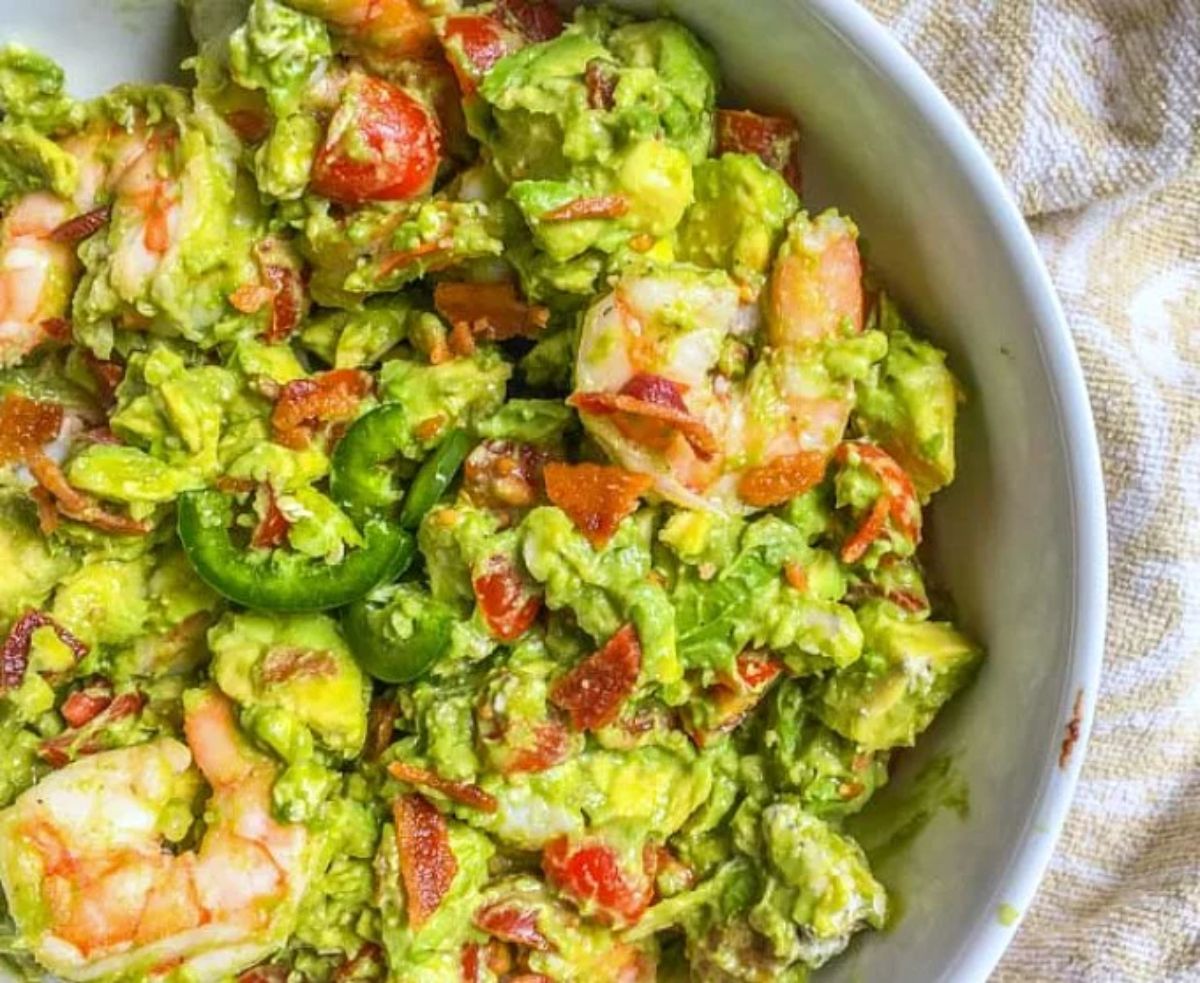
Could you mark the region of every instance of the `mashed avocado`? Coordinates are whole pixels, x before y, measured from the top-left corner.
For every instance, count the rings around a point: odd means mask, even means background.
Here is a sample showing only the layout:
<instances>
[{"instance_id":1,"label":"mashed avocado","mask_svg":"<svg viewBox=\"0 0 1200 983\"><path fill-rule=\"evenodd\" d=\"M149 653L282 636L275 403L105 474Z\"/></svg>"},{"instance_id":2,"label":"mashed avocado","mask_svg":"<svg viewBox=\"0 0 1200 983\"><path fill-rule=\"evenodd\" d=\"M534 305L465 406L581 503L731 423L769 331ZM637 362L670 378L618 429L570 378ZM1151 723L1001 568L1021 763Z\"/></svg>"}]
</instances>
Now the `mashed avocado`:
<instances>
[{"instance_id":1,"label":"mashed avocado","mask_svg":"<svg viewBox=\"0 0 1200 983\"><path fill-rule=\"evenodd\" d=\"M197 43L193 87L129 84L88 102L70 98L59 66L19 45L0 48L0 795L0 949L24 978L102 979L245 980L597 983L655 979L798 983L898 909L876 875L875 794L890 782L893 748L911 746L975 672L983 653L925 578L922 509L954 476L958 386L943 352L920 336L866 271L853 223L833 212L810 217L796 192L795 122L719 106L714 52L681 23L582 4L569 21L546 1L333 3L322 0L186 0ZM151 902L113 907L131 883Z\"/></svg>"}]
</instances>

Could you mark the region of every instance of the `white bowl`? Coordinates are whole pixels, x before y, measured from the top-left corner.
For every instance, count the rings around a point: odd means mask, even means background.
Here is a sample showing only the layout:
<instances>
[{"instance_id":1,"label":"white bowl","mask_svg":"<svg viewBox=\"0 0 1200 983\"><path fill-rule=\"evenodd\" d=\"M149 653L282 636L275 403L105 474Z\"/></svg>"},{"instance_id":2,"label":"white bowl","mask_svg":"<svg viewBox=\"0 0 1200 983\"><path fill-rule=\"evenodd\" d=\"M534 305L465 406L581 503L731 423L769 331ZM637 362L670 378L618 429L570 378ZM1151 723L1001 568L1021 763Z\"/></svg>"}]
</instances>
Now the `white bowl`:
<instances>
[{"instance_id":1,"label":"white bowl","mask_svg":"<svg viewBox=\"0 0 1200 983\"><path fill-rule=\"evenodd\" d=\"M946 348L969 393L959 440L960 477L932 509L933 561L943 582L951 588L965 625L985 642L990 656L976 684L946 712L900 769L899 788L932 756L948 754L969 783L970 811L966 819L942 810L885 873L903 900L904 913L894 930L864 938L822 974L824 980L888 980L898 983L986 979L1014 932L1012 913L1027 910L1053 849L1078 775L1097 690L1106 608L1106 536L1099 456L1083 379L1070 336L1037 249L995 170L957 113L913 61L869 16L848 0L686 0L676 9L720 54L729 102L794 113L806 132L807 196L812 204L836 204L859 222L873 263L891 289L935 341ZM86 4L75 0L0 0L0 35L39 46L64 62L75 92L88 95L125 79L169 77L182 49L180 23L170 0ZM1078 702L1083 711L1073 752L1060 764L1064 737ZM654 14L659 0L623 4Z\"/></svg>"}]
</instances>

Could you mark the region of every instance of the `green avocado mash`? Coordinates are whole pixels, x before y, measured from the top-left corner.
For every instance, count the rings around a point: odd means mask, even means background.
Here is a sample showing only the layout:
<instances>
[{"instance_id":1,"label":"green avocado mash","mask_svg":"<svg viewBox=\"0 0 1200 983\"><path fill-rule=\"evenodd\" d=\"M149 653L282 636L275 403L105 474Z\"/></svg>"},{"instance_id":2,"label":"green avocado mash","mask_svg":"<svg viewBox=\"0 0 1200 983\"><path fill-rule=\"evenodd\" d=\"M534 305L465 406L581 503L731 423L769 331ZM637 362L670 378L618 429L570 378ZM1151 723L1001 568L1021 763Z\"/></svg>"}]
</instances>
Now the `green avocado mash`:
<instances>
[{"instance_id":1,"label":"green avocado mash","mask_svg":"<svg viewBox=\"0 0 1200 983\"><path fill-rule=\"evenodd\" d=\"M962 392L941 350L920 336L862 263L855 225L835 212L811 215L801 197L793 121L717 107L721 81L713 51L681 23L584 5L568 20L547 0L336 2L329 0L185 0L196 43L193 87L129 84L91 101L72 99L61 67L18 44L0 47L0 655L0 977L210 983L799 981L901 911L878 874L889 849L918 832L893 771L893 749L912 746L979 668L983 653L927 577L922 510L955 477L955 419ZM961 804L966 787L944 768L932 777Z\"/></svg>"}]
</instances>

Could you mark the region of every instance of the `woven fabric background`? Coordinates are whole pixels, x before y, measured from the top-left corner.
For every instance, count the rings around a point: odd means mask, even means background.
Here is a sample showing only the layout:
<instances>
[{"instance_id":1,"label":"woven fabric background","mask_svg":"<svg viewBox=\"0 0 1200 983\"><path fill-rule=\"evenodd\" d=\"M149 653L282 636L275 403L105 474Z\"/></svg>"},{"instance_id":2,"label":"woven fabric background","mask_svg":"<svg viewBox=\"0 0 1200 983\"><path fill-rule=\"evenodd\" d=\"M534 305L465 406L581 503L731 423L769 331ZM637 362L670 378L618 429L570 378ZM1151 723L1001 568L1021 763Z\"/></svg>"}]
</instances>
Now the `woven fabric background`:
<instances>
[{"instance_id":1,"label":"woven fabric background","mask_svg":"<svg viewBox=\"0 0 1200 983\"><path fill-rule=\"evenodd\" d=\"M896 34L961 110L1000 168L1032 226L1065 307L1085 371L1103 453L1110 527L1110 616L1100 701L1079 791L1048 876L994 978L998 981L1082 981L1102 983L1200 980L1200 0L866 0L866 6Z\"/></svg>"}]
</instances>

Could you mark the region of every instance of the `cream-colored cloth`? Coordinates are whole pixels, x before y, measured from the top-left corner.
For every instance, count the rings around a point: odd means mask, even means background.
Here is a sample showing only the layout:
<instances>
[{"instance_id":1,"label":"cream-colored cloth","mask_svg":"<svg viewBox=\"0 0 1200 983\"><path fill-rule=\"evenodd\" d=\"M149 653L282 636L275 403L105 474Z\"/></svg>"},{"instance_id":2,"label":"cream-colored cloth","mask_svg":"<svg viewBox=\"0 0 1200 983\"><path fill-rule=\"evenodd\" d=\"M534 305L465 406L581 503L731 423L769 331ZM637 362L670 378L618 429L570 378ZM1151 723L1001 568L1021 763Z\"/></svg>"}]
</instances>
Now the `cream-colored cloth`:
<instances>
[{"instance_id":1,"label":"cream-colored cloth","mask_svg":"<svg viewBox=\"0 0 1200 983\"><path fill-rule=\"evenodd\" d=\"M1065 307L1085 371L1104 458L1110 535L1110 611L1106 657L1095 726L1075 804L1046 879L994 978L999 981L1200 981L1200 0L865 0L869 9L895 32L959 108L999 166L1031 224Z\"/></svg>"}]
</instances>

